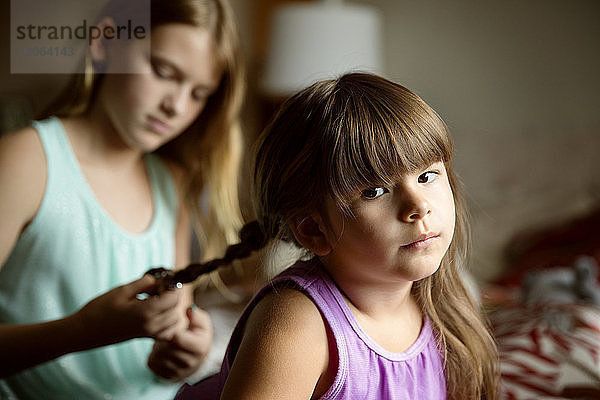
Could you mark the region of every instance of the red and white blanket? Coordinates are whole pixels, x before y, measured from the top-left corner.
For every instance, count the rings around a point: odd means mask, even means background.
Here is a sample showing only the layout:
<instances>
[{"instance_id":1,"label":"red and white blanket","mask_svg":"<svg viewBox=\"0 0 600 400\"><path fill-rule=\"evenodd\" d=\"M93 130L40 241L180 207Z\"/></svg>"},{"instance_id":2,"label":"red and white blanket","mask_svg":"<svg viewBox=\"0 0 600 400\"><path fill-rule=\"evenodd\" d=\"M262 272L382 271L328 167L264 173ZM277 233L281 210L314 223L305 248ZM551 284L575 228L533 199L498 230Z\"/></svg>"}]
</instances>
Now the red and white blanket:
<instances>
[{"instance_id":1,"label":"red and white blanket","mask_svg":"<svg viewBox=\"0 0 600 400\"><path fill-rule=\"evenodd\" d=\"M592 305L548 305L540 307L513 306L499 309L491 313L490 317L499 348L502 378L500 400L551 399L600 399L600 308Z\"/></svg>"}]
</instances>

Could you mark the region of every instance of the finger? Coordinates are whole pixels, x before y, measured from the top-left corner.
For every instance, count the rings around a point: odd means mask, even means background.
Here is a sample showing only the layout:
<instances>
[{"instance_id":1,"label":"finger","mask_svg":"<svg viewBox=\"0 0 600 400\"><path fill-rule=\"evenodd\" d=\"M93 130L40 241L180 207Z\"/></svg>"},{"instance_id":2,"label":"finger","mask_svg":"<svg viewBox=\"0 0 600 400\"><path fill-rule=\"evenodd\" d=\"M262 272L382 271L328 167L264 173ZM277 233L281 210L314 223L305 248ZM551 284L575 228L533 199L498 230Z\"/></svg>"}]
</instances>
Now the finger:
<instances>
[{"instance_id":1,"label":"finger","mask_svg":"<svg viewBox=\"0 0 600 400\"><path fill-rule=\"evenodd\" d=\"M169 342L161 341L156 341L153 350L148 359L148 365L155 374L167 379L181 379L186 377L198 369L202 361L202 358L196 357L183 351L175 349Z\"/></svg>"},{"instance_id":2,"label":"finger","mask_svg":"<svg viewBox=\"0 0 600 400\"><path fill-rule=\"evenodd\" d=\"M144 275L139 279L128 284L121 286L125 290L129 297L134 298L136 295L146 293L152 293L156 292L157 287L157 283L155 278L149 275Z\"/></svg>"},{"instance_id":3,"label":"finger","mask_svg":"<svg viewBox=\"0 0 600 400\"><path fill-rule=\"evenodd\" d=\"M199 364L201 360L201 358L194 354L178 348L178 347L168 344L167 344L156 354L157 358L165 362L165 364L170 366L170 368L177 369L188 369L195 366Z\"/></svg>"},{"instance_id":4,"label":"finger","mask_svg":"<svg viewBox=\"0 0 600 400\"><path fill-rule=\"evenodd\" d=\"M188 329L186 330L176 332L171 341L172 345L189 353L201 358L205 357L209 352L212 342L212 330L209 331L205 330L200 331L200 330L193 331Z\"/></svg>"},{"instance_id":5,"label":"finger","mask_svg":"<svg viewBox=\"0 0 600 400\"><path fill-rule=\"evenodd\" d=\"M148 361L147 365L156 375L161 377L165 379L172 380L179 378L179 370L170 362L168 362L158 357L151 357Z\"/></svg>"},{"instance_id":6,"label":"finger","mask_svg":"<svg viewBox=\"0 0 600 400\"><path fill-rule=\"evenodd\" d=\"M200 309L194 304L187 308L186 312L189 322L189 329L193 331L199 331L212 332L212 321L209 314L204 310Z\"/></svg>"},{"instance_id":7,"label":"finger","mask_svg":"<svg viewBox=\"0 0 600 400\"><path fill-rule=\"evenodd\" d=\"M187 330L177 331L172 340L172 344L187 352L204 357L208 352L212 343L213 333L213 329L212 322L209 315L205 310L198 309L194 304L185 311L189 322Z\"/></svg>"},{"instance_id":8,"label":"finger","mask_svg":"<svg viewBox=\"0 0 600 400\"><path fill-rule=\"evenodd\" d=\"M173 325L169 326L155 332L153 336L156 340L171 342L174 338L178 331L182 329L176 324Z\"/></svg>"},{"instance_id":9,"label":"finger","mask_svg":"<svg viewBox=\"0 0 600 400\"><path fill-rule=\"evenodd\" d=\"M184 318L177 309L163 313L156 316L149 327L152 331L153 337L162 340L172 340L176 332L185 330L186 328Z\"/></svg>"},{"instance_id":10,"label":"finger","mask_svg":"<svg viewBox=\"0 0 600 400\"><path fill-rule=\"evenodd\" d=\"M173 290L166 291L157 296L153 296L148 298L144 300L144 304L151 312L156 313L160 313L167 312L176 308L183 294L181 290L177 289Z\"/></svg>"}]
</instances>

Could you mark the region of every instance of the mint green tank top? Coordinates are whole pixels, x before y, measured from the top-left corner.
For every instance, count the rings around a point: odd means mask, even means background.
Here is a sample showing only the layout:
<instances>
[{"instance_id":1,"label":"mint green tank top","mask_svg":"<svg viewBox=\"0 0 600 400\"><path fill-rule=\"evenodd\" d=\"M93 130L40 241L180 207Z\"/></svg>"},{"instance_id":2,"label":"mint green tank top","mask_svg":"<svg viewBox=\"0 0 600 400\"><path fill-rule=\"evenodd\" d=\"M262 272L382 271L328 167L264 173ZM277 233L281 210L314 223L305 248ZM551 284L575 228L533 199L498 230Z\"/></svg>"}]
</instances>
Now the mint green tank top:
<instances>
[{"instance_id":1,"label":"mint green tank top","mask_svg":"<svg viewBox=\"0 0 600 400\"><path fill-rule=\"evenodd\" d=\"M178 198L172 178L167 168L156 155L149 154L144 157L152 189L154 213L150 226L143 233L135 234L126 231L116 224L99 203L84 177L61 123L58 117L32 123L38 132L46 155L47 167L47 181L44 197L35 217L22 233L0 272L0 323L25 324L57 319L73 313L94 298L117 286L140 278L152 266L173 266L175 255L175 235ZM173 398L178 385L161 381L145 365L153 344L152 339L142 338L88 351L73 353L14 375L1 381L0 398L31 399L99 399L156 400Z\"/></svg>"}]
</instances>

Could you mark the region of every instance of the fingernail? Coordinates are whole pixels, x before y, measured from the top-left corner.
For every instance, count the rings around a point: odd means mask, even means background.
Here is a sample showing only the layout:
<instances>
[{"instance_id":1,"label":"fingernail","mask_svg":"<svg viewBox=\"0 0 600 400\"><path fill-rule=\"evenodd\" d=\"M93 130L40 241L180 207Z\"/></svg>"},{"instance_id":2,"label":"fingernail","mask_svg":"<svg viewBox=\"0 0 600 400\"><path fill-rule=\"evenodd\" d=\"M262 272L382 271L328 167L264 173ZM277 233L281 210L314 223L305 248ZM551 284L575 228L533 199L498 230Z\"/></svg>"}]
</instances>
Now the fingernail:
<instances>
[{"instance_id":1,"label":"fingernail","mask_svg":"<svg viewBox=\"0 0 600 400\"><path fill-rule=\"evenodd\" d=\"M198 307L195 303L192 303L189 308L190 308L191 311L195 311L199 308Z\"/></svg>"}]
</instances>

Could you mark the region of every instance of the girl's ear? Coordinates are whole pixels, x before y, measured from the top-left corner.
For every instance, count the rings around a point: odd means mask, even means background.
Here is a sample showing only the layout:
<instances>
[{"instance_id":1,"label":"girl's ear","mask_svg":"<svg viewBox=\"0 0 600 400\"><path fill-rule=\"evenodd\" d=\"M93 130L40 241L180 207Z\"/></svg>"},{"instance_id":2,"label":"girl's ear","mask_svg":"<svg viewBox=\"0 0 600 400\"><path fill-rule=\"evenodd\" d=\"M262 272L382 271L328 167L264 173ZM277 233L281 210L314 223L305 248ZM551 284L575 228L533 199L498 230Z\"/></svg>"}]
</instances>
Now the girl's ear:
<instances>
[{"instance_id":1,"label":"girl's ear","mask_svg":"<svg viewBox=\"0 0 600 400\"><path fill-rule=\"evenodd\" d=\"M333 250L326 234L326 228L321 218L317 214L305 217L295 219L289 223L291 229L297 241L304 247L319 256L324 256L328 254Z\"/></svg>"},{"instance_id":2,"label":"girl's ear","mask_svg":"<svg viewBox=\"0 0 600 400\"><path fill-rule=\"evenodd\" d=\"M89 47L92 60L95 66L103 66L106 64L108 57L108 49L107 42L104 37L104 33L99 35L93 35L90 38L90 43ZM116 23L111 17L103 17L96 26L101 32L105 32L106 34L111 36L115 34L116 30Z\"/></svg>"}]
</instances>

